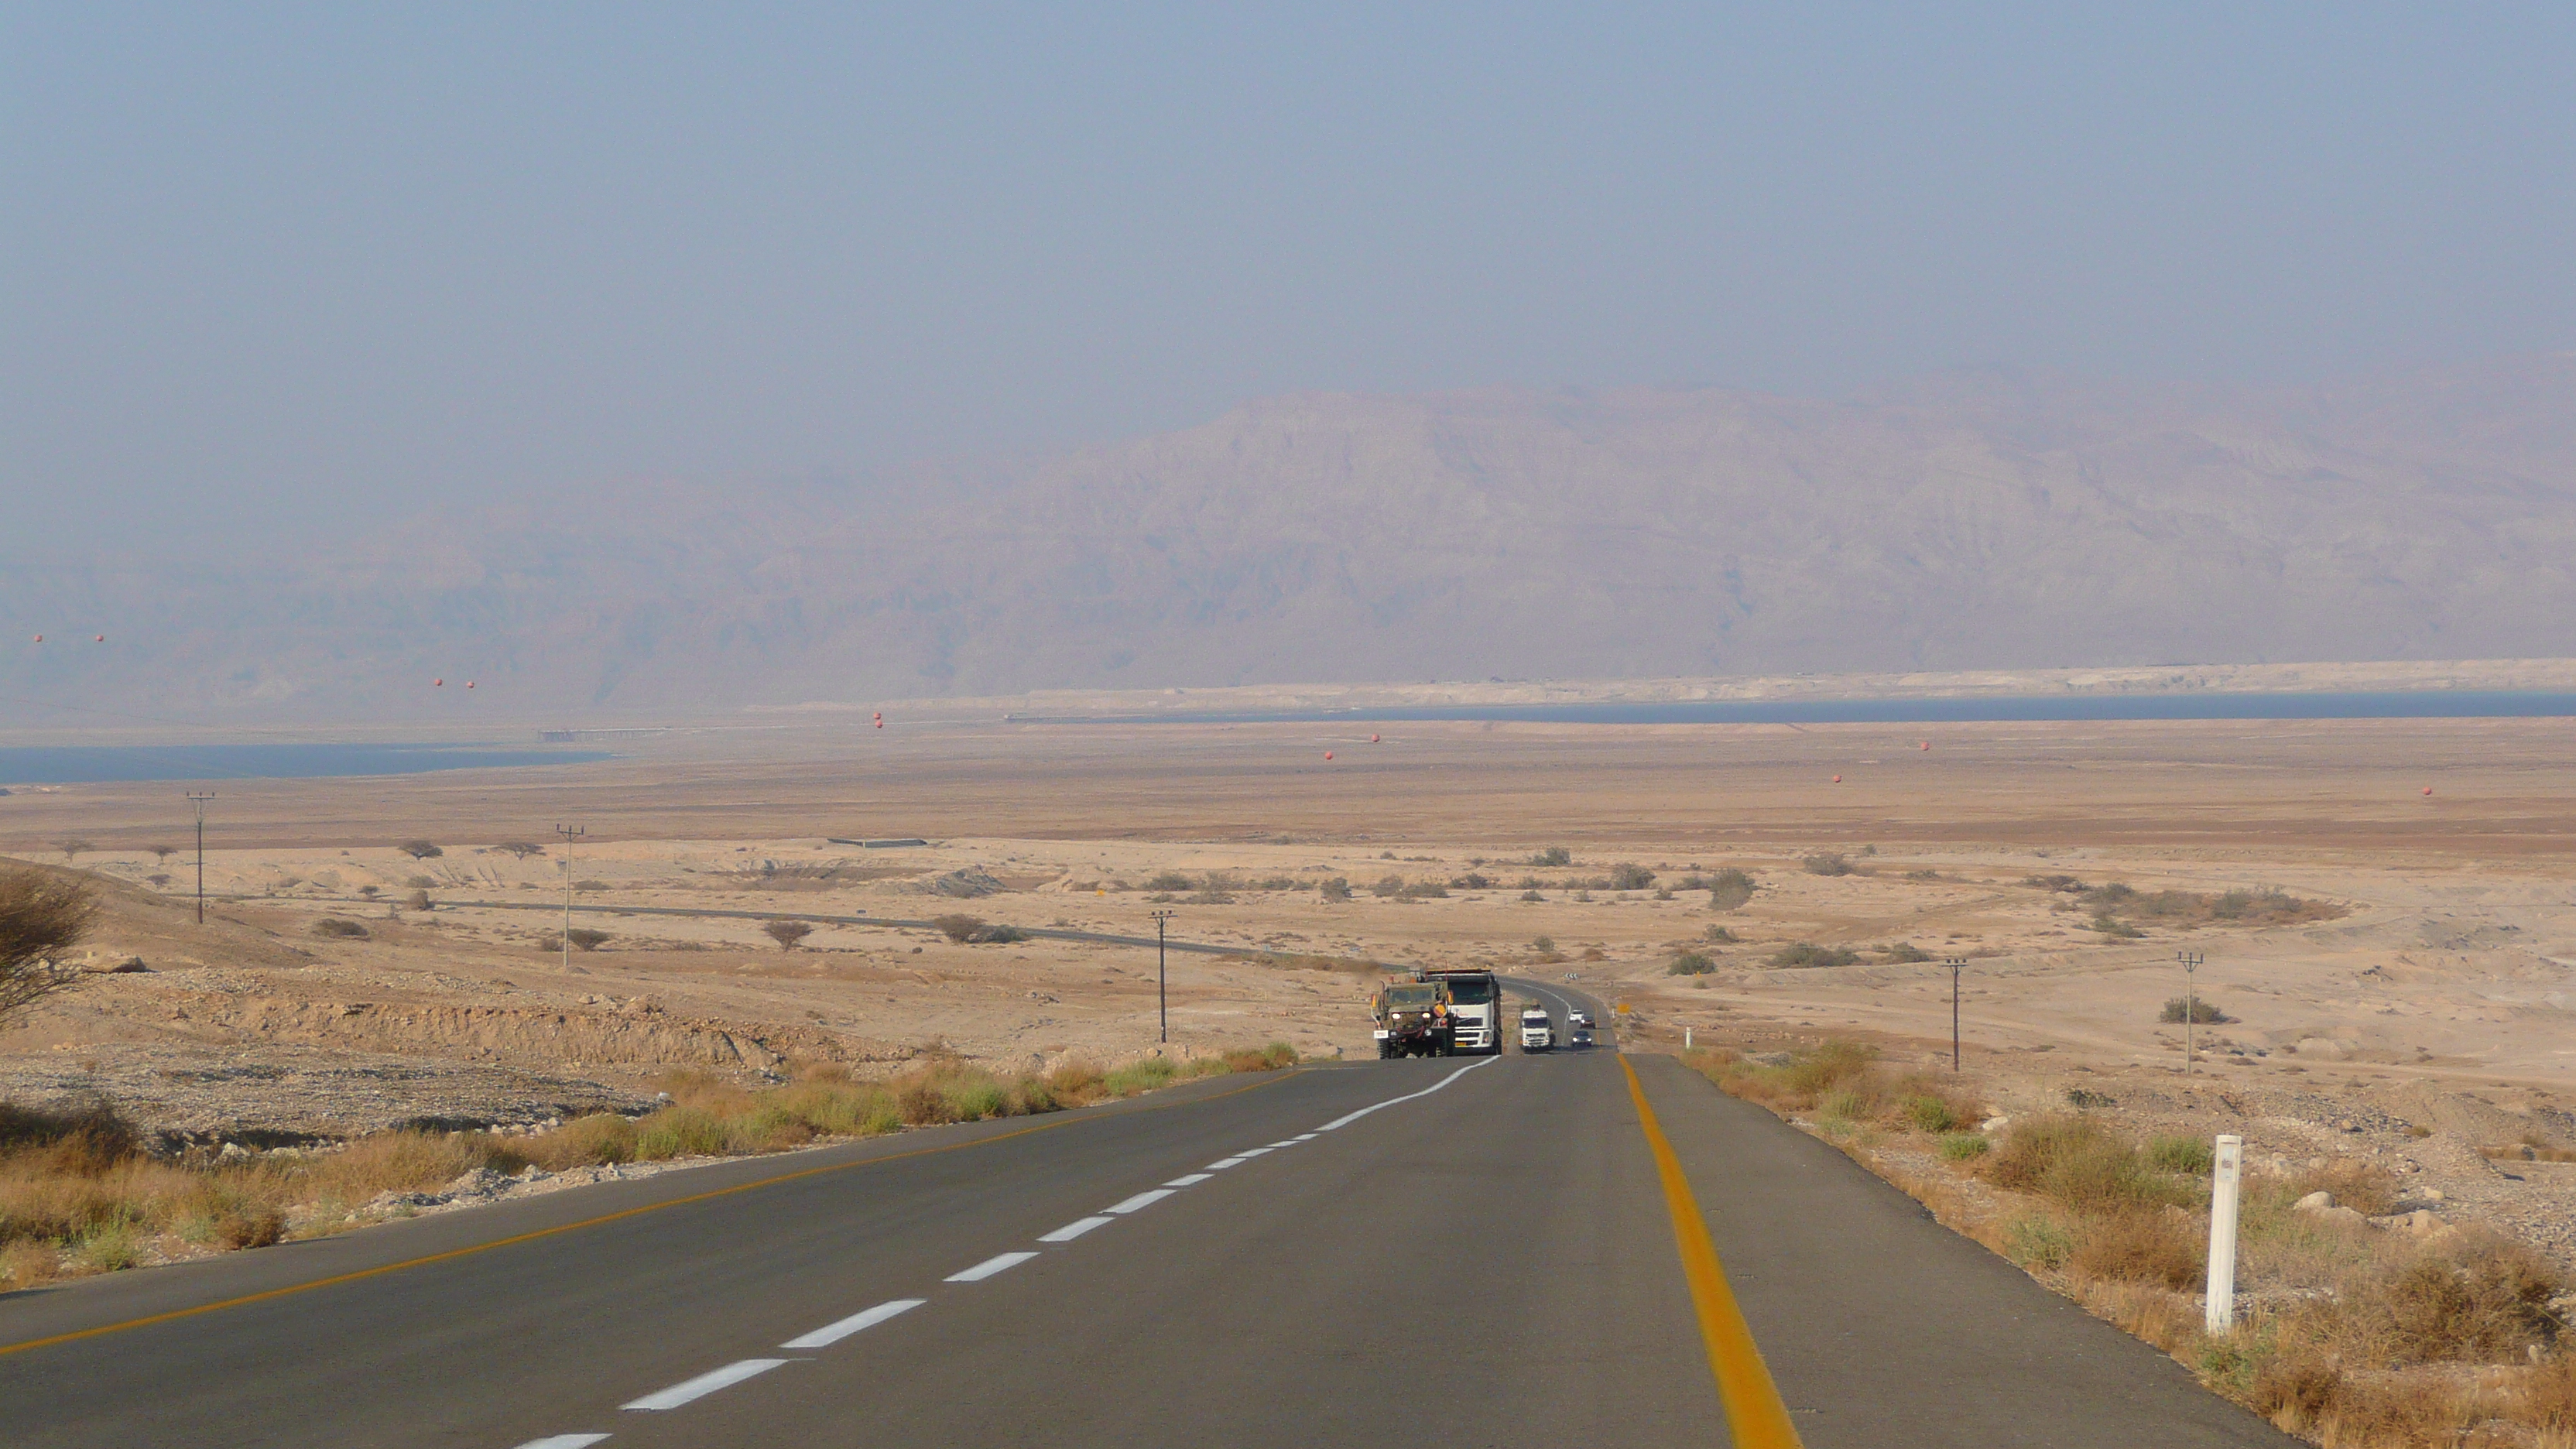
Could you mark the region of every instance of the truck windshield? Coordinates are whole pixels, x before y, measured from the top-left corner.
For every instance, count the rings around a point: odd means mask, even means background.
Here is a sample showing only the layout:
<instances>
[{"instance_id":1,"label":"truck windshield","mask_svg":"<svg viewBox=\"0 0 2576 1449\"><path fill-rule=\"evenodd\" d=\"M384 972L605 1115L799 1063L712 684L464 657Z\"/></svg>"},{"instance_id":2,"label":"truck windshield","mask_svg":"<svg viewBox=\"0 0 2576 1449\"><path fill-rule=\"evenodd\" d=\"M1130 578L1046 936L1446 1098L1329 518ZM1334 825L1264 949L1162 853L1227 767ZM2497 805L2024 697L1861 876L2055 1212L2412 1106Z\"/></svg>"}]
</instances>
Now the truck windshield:
<instances>
[{"instance_id":1,"label":"truck windshield","mask_svg":"<svg viewBox=\"0 0 2576 1449\"><path fill-rule=\"evenodd\" d=\"M1385 999L1390 1007L1425 1007L1434 1003L1437 995L1435 987L1426 986L1392 987L1385 992Z\"/></svg>"},{"instance_id":2,"label":"truck windshield","mask_svg":"<svg viewBox=\"0 0 2576 1449\"><path fill-rule=\"evenodd\" d=\"M1461 977L1451 979L1450 986L1453 1000L1459 1004L1474 1005L1487 1003L1494 999L1496 984L1491 977Z\"/></svg>"}]
</instances>

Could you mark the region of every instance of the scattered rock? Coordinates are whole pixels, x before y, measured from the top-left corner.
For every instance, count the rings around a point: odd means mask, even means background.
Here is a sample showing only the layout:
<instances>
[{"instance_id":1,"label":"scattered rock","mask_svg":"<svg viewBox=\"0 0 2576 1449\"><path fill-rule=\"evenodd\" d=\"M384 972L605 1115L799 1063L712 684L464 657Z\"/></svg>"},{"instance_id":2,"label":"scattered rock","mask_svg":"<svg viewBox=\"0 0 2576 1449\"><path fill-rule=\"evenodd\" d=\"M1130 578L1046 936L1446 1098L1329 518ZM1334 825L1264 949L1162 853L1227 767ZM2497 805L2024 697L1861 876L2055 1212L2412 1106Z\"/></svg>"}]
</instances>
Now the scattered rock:
<instances>
[{"instance_id":1,"label":"scattered rock","mask_svg":"<svg viewBox=\"0 0 2576 1449\"><path fill-rule=\"evenodd\" d=\"M1979 1132L1990 1134L2001 1130L2010 1124L2011 1117L1999 1114L1984 1119L1979 1125Z\"/></svg>"},{"instance_id":2,"label":"scattered rock","mask_svg":"<svg viewBox=\"0 0 2576 1449\"><path fill-rule=\"evenodd\" d=\"M2306 1211L2319 1211L2337 1207L2338 1203L2332 1193L2322 1190L2309 1193L2298 1200L2294 1205L2297 1210Z\"/></svg>"},{"instance_id":3,"label":"scattered rock","mask_svg":"<svg viewBox=\"0 0 2576 1449\"><path fill-rule=\"evenodd\" d=\"M966 867L917 882L917 888L928 893L950 898L976 898L1004 892L1008 889L1002 882L979 867Z\"/></svg>"}]
</instances>

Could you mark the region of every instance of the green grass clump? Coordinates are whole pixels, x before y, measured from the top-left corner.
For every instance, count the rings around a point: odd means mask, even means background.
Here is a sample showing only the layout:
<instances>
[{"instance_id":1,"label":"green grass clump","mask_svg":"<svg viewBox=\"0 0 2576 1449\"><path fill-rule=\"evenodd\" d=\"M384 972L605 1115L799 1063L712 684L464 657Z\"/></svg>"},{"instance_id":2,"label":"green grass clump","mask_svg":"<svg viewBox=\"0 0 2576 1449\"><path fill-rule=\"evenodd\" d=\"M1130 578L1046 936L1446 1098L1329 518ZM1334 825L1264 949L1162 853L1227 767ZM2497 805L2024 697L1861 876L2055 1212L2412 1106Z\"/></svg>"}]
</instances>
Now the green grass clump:
<instances>
[{"instance_id":1,"label":"green grass clump","mask_svg":"<svg viewBox=\"0 0 2576 1449\"><path fill-rule=\"evenodd\" d=\"M1964 1162L1984 1155L1991 1150L1991 1143L1984 1135L1973 1132L1951 1132L1943 1135L1938 1141L1937 1150L1944 1159L1955 1162Z\"/></svg>"},{"instance_id":2,"label":"green grass clump","mask_svg":"<svg viewBox=\"0 0 2576 1449\"><path fill-rule=\"evenodd\" d=\"M2214 1170L2214 1143L2201 1138L2172 1135L2159 1135L2149 1139L2144 1150L2147 1161L2160 1171L2207 1176Z\"/></svg>"}]
</instances>

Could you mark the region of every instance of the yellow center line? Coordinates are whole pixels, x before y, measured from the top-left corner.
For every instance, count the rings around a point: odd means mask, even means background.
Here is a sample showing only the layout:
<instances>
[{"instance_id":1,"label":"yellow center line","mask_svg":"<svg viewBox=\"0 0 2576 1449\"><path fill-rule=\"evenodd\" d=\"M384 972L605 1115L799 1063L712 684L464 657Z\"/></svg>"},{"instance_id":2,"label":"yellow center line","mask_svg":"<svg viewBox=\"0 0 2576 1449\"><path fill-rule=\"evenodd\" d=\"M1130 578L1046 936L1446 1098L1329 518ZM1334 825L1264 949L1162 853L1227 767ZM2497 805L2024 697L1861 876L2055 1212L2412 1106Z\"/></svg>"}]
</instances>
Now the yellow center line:
<instances>
[{"instance_id":1,"label":"yellow center line","mask_svg":"<svg viewBox=\"0 0 2576 1449\"><path fill-rule=\"evenodd\" d=\"M1733 1449L1802 1449L1801 1441L1730 1288L1686 1176L1647 1099L1633 1066L1623 1053L1620 1060L1637 1114L1660 1178L1683 1270L1727 1417Z\"/></svg>"},{"instance_id":2,"label":"yellow center line","mask_svg":"<svg viewBox=\"0 0 2576 1449\"><path fill-rule=\"evenodd\" d=\"M603 1225L675 1207L699 1203L831 1173L994 1144L1044 1131L1149 1111L1196 1105L1266 1087L1302 1073L1293 1067L1247 1085L1186 1100L1150 1104L1118 1113L1066 1117L988 1136L794 1171L731 1186L648 1204L455 1249L181 1309L0 1346L3 1356L190 1318L418 1268Z\"/></svg>"}]
</instances>

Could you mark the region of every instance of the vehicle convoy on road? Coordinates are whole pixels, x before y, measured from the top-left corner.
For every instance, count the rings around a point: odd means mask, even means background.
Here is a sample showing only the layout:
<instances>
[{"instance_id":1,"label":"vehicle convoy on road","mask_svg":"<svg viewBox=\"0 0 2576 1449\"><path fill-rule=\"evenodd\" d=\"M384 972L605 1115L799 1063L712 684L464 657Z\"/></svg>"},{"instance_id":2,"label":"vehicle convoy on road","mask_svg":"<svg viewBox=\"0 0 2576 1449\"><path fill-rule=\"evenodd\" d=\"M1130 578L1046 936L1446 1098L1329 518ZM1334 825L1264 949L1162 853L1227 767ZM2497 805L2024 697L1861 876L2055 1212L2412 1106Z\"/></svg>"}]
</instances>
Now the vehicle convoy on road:
<instances>
[{"instance_id":1,"label":"vehicle convoy on road","mask_svg":"<svg viewBox=\"0 0 2576 1449\"><path fill-rule=\"evenodd\" d=\"M1524 1052L1550 1051L1556 1043L1553 1024L1548 1011L1542 1006L1530 1006L1521 1012L1519 1022L1520 1044Z\"/></svg>"},{"instance_id":2,"label":"vehicle convoy on road","mask_svg":"<svg viewBox=\"0 0 2576 1449\"><path fill-rule=\"evenodd\" d=\"M1591 1047L1594 1043L1593 1026L1588 1014L1580 1010L1571 1010L1568 1015L1566 1043L1569 1047Z\"/></svg>"},{"instance_id":3,"label":"vehicle convoy on road","mask_svg":"<svg viewBox=\"0 0 2576 1449\"><path fill-rule=\"evenodd\" d=\"M1452 1051L1461 1053L1498 1054L1504 1049L1503 999L1501 984L1492 971L1479 968L1420 968L1413 973L1416 980L1441 983L1449 993L1449 1013L1452 1019Z\"/></svg>"},{"instance_id":4,"label":"vehicle convoy on road","mask_svg":"<svg viewBox=\"0 0 2576 1449\"><path fill-rule=\"evenodd\" d=\"M1416 976L1388 981L1372 999L1376 1038L1380 1059L1408 1056L1449 1056L1455 1051L1454 1028L1450 990L1444 981Z\"/></svg>"}]
</instances>

